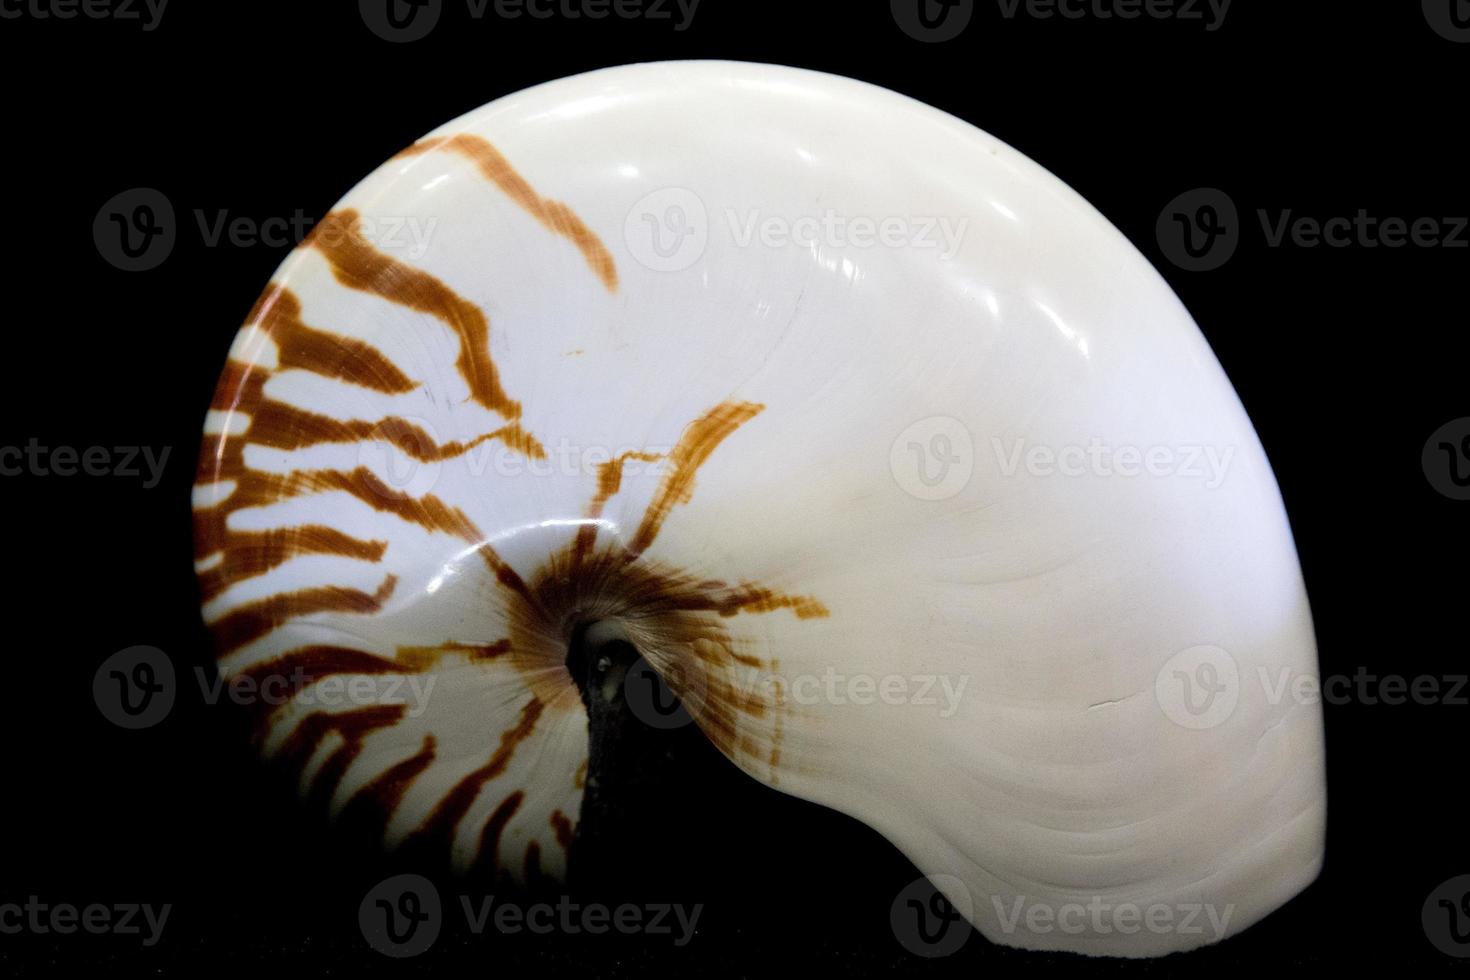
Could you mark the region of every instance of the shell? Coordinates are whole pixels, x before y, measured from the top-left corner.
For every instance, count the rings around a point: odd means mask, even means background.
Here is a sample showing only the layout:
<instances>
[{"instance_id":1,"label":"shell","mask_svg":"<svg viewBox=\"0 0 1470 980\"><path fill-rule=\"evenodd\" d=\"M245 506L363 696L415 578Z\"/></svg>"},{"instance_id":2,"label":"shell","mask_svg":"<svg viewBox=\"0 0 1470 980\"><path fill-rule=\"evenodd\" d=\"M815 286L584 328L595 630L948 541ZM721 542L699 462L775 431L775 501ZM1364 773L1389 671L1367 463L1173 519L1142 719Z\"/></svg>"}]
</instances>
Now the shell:
<instances>
[{"instance_id":1,"label":"shell","mask_svg":"<svg viewBox=\"0 0 1470 980\"><path fill-rule=\"evenodd\" d=\"M586 712L564 664L573 631L589 624L628 639L683 699L706 735L752 778L855 816L891 839L993 942L1119 956L1155 955L1211 941L1249 926L1314 880L1322 859L1325 795L1321 709L1272 694L1274 679L1317 673L1309 608L1279 491L1245 411L1189 315L1145 259L1089 205L1040 167L967 123L882 89L823 74L760 65L690 62L609 68L500 99L431 133L360 182L282 265L236 339L209 415L195 497L197 573L222 675L288 685L259 715L261 751L298 772L302 792L338 816L358 814L390 850L421 847L462 869L496 868L517 878L564 874L588 757ZM1092 902L1215 908L1229 919L1220 931L1031 928L1012 911ZM1214 480L1174 470L1124 474L1123 459L1192 449L1229 460ZM784 244L762 231L830 214L912 233L861 242L856 223Z\"/></svg>"}]
</instances>

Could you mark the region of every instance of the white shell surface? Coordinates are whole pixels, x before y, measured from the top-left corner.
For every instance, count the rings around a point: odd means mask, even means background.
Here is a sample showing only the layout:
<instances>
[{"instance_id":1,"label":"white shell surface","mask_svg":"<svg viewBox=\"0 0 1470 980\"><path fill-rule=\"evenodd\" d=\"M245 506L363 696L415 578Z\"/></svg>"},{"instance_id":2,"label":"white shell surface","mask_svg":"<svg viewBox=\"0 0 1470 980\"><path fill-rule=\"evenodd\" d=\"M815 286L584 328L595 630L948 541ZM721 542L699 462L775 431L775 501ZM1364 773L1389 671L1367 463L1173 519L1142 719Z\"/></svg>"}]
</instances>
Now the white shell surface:
<instances>
[{"instance_id":1,"label":"white shell surface","mask_svg":"<svg viewBox=\"0 0 1470 980\"><path fill-rule=\"evenodd\" d=\"M371 679L372 694L330 701L312 684L263 723L264 752L296 754L304 786L342 812L356 798L381 806L387 846L432 838L461 868L490 862L516 875L561 872L587 751L585 713L558 658L573 622L613 622L680 693L713 741L752 777L855 816L889 838L998 944L1116 956L1156 955L1217 940L1258 920L1316 878L1324 845L1325 785L1320 708L1289 693L1318 670L1309 608L1278 488L1246 413L1191 318L1145 258L1086 202L1031 161L967 123L880 88L814 72L752 64L688 62L628 66L565 79L500 99L445 126L353 188L313 240L291 255L238 339L209 420L196 500L206 619L216 631L225 676L294 669L305 650L339 650L330 675ZM533 583L588 527L608 561L569 604L528 627L507 580ZM1174 926L1123 930L1075 907L1162 909ZM489 327L485 357L466 367L474 307ZM506 398L486 397L489 361ZM342 649L377 658L359 674ZM447 308L414 274L457 297Z\"/></svg>"}]
</instances>

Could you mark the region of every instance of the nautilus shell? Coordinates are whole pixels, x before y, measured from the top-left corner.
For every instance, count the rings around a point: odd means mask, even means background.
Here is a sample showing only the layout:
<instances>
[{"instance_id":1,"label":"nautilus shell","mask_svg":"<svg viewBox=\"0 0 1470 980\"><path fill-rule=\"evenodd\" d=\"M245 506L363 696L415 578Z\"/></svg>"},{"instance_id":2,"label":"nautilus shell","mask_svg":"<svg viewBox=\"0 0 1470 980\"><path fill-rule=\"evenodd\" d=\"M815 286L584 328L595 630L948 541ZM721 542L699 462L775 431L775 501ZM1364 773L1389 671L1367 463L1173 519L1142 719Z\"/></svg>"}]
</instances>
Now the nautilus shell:
<instances>
[{"instance_id":1,"label":"nautilus shell","mask_svg":"<svg viewBox=\"0 0 1470 980\"><path fill-rule=\"evenodd\" d=\"M760 65L691 62L620 67L554 82L495 101L407 147L352 190L283 264L237 336L207 420L194 506L203 608L224 678L289 681L260 714L261 751L299 774L301 791L331 814L368 816L385 849L422 848L460 869L495 868L514 877L564 875L588 760L587 714L565 661L577 629L628 640L684 701L705 736L753 779L857 817L895 843L993 942L1119 956L1157 955L1246 928L1312 882L1321 864L1325 813L1323 733L1317 704L1280 694L1275 680L1317 674L1310 611L1277 486L1245 411L1189 315L1144 258L1082 199L1022 155L960 120L878 88L822 74ZM1228 909L1220 932L1031 927L1011 909L1096 903ZM1192 448L1228 464L1214 474L1145 464Z\"/></svg>"}]
</instances>

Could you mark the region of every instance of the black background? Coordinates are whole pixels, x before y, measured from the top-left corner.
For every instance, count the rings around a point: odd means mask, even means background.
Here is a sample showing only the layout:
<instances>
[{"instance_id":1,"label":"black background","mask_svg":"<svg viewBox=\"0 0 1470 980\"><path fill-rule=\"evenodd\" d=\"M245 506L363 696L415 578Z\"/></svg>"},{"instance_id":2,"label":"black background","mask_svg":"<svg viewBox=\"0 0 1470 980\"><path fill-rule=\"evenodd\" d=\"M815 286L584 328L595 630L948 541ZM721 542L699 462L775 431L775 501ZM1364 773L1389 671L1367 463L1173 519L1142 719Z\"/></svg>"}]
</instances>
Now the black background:
<instances>
[{"instance_id":1,"label":"black background","mask_svg":"<svg viewBox=\"0 0 1470 980\"><path fill-rule=\"evenodd\" d=\"M417 959L394 964L367 948L357 927L357 901L384 870L319 831L241 743L230 711L199 698L191 668L209 661L191 568L189 491L202 418L234 333L287 248L206 246L193 220L195 209L253 218L320 216L362 175L430 129L483 103L535 83L609 65L659 59L724 58L811 67L878 83L958 115L1028 154L1090 200L1160 268L1199 322L1253 419L1280 480L1315 614L1323 675L1464 675L1464 584L1450 562L1468 546L1466 507L1434 491L1420 463L1424 442L1439 425L1468 414L1463 282L1470 249L1454 248L1268 247L1256 209L1316 216L1449 217L1466 215L1463 103L1470 50L1432 31L1419 3L1237 2L1216 32L1197 21L1004 18L985 0L960 38L924 45L903 33L885 3L703 0L688 30L655 20L473 20L452 0L437 31L415 44L388 44L367 30L355 3L173 1L155 31L119 20L0 19L0 72L5 94L2 445L172 447L161 485L120 477L4 477L0 484L10 541L3 730L5 761L0 900L172 903L162 943L148 950L132 937L0 936L0 975L95 963L182 975L274 969L523 976L532 969L588 975L760 975L787 965L908 974L1069 969L1115 975L1251 966L1277 971L1385 961L1433 971L1467 965L1435 950L1420 924L1421 905L1439 883L1470 870L1460 793L1466 782L1464 705L1328 704L1329 848L1322 879L1265 922L1214 948L1155 962L1086 961L997 949L975 935L955 957L931 962L906 954L888 928L888 902L915 874L882 840L845 820L736 781L696 785L632 846L689 868L705 910L695 942L677 949L666 938L447 936ZM139 733L112 727L92 703L91 676L107 655L138 643L162 647L179 667L185 688L167 721ZM1185 273L1161 254L1154 224L1170 199L1198 186L1226 190L1243 215L1239 252L1219 271ZM92 239L93 218L112 195L136 186L161 189L179 213L179 243L159 269L129 274L106 263Z\"/></svg>"}]
</instances>

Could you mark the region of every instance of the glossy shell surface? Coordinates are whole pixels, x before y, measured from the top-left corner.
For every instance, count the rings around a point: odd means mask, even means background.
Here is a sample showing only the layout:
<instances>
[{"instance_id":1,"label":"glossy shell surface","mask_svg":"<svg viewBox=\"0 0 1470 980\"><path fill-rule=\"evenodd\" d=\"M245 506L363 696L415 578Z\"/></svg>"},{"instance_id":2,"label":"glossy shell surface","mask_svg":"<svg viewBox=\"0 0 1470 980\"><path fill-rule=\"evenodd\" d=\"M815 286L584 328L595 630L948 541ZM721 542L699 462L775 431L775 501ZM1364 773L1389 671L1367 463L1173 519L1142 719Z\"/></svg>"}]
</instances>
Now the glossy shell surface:
<instances>
[{"instance_id":1,"label":"glossy shell surface","mask_svg":"<svg viewBox=\"0 0 1470 980\"><path fill-rule=\"evenodd\" d=\"M196 564L222 675L271 683L288 694L258 710L261 751L298 775L302 794L394 848L525 878L564 873L586 776L586 713L563 662L574 630L589 627L633 641L715 744L754 779L855 816L891 839L993 942L1106 955L1155 955L1212 941L1250 925L1312 881L1321 863L1325 802L1321 711L1280 688L1317 670L1309 607L1276 483L1246 413L1188 313L1136 248L1076 194L1028 159L967 123L883 89L832 76L767 65L694 62L630 66L564 79L500 99L427 135L358 184L279 269L237 338L208 418L195 498ZM1089 905L1214 909L1227 924L1203 931L1029 928L1027 911Z\"/></svg>"}]
</instances>

